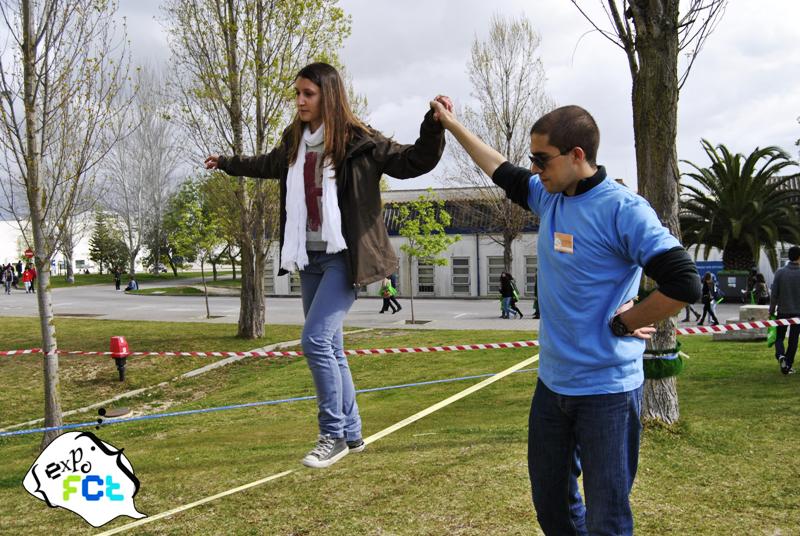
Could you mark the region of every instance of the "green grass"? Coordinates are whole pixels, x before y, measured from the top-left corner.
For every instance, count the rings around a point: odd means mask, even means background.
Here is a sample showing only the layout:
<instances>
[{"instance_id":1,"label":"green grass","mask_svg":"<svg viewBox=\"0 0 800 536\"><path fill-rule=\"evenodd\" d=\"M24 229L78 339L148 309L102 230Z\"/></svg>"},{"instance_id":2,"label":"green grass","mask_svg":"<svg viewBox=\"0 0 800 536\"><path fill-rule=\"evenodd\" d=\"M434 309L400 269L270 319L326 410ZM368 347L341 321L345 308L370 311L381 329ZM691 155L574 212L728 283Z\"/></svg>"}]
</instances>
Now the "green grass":
<instances>
[{"instance_id":1,"label":"green grass","mask_svg":"<svg viewBox=\"0 0 800 536\"><path fill-rule=\"evenodd\" d=\"M59 288L79 286L99 284L114 284L114 279L112 274L89 274L75 273L75 284L68 283L65 275L53 275L50 280L51 288ZM159 274L141 273L136 273L136 278L139 283L178 281L191 278L196 278L200 277L200 272L189 272L179 271L177 278L171 272ZM122 283L123 287L127 284L128 278L127 274L122 274ZM230 275L232 272L218 272L219 275Z\"/></svg>"},{"instance_id":2,"label":"green grass","mask_svg":"<svg viewBox=\"0 0 800 536\"><path fill-rule=\"evenodd\" d=\"M201 296L205 293L200 289L193 286L181 286L179 287L168 287L146 288L141 288L136 291L127 291L132 294L145 295L183 296Z\"/></svg>"},{"instance_id":3,"label":"green grass","mask_svg":"<svg viewBox=\"0 0 800 536\"><path fill-rule=\"evenodd\" d=\"M536 533L526 466L527 416L535 373L514 374L369 446L365 453L351 455L326 471L302 469L298 461L315 440L316 412L314 401L113 425L96 432L102 439L125 450L142 485L136 500L138 509L151 515L291 468L290 476L147 525L131 534L442 534L483 535ZM684 337L683 348L692 357L679 381L682 421L671 429L648 427L643 437L639 472L632 497L638 535L671 534L799 534L800 474L792 457L800 427L800 375L782 376L764 343L713 343L708 337ZM147 396L124 403L135 409L165 406L175 410L314 394L310 376L302 358L271 361L252 357L204 375L157 388ZM357 356L349 361L358 388L365 388L500 371L532 354L530 348L452 353ZM13 534L83 534L89 526L71 512L49 509L22 490L21 481L37 453L40 435L0 438L0 502L3 506L4 529ZM362 394L358 397L366 435L372 434L473 384L476 380ZM348 336L346 347L356 348L518 340L520 333L376 330ZM144 332L138 337L162 348L185 349L196 337L211 345L214 325L172 324L148 340ZM0 385L3 412L16 402L18 384L26 382L25 374L9 375L25 361L2 362ZM236 339L220 338L214 348L230 347ZM95 327L99 321L59 320ZM105 374L114 377L113 365L105 364ZM106 529L131 521L125 518L109 524ZM139 372L130 371L130 381L139 381Z\"/></svg>"},{"instance_id":4,"label":"green grass","mask_svg":"<svg viewBox=\"0 0 800 536\"><path fill-rule=\"evenodd\" d=\"M125 336L131 351L246 351L276 342L298 339L301 331L298 326L270 325L263 339L247 340L236 338L236 325L219 324L93 320L57 318L55 322L58 347L65 350L98 351L109 351L111 336ZM119 382L114 360L107 356L62 356L59 361L62 409L66 411L101 401L126 391L153 385L222 358L154 357L131 357L126 360L126 383ZM43 375L40 357L32 355L0 357L0 427L42 417ZM3 318L4 332L1 350L31 348L41 346L38 318Z\"/></svg>"}]
</instances>

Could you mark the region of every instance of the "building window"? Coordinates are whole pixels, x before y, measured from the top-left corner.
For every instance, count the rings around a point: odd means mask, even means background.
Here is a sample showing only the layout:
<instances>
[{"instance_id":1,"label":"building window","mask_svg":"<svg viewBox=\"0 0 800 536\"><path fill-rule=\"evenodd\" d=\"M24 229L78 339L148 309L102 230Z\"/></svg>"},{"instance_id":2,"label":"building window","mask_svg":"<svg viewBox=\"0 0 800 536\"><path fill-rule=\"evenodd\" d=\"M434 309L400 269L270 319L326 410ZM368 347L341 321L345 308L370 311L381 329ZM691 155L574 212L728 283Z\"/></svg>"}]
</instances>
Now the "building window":
<instances>
[{"instance_id":1,"label":"building window","mask_svg":"<svg viewBox=\"0 0 800 536\"><path fill-rule=\"evenodd\" d=\"M488 263L488 268L487 272L488 282L487 288L489 293L500 293L500 276L505 270L504 260L502 256L490 256L487 257Z\"/></svg>"},{"instance_id":2,"label":"building window","mask_svg":"<svg viewBox=\"0 0 800 536\"><path fill-rule=\"evenodd\" d=\"M452 288L453 294L470 294L470 260L468 257L452 258Z\"/></svg>"},{"instance_id":3,"label":"building window","mask_svg":"<svg viewBox=\"0 0 800 536\"><path fill-rule=\"evenodd\" d=\"M272 295L275 292L274 287L275 280L274 267L274 262L272 257L269 257L265 264L264 279L264 293Z\"/></svg>"},{"instance_id":4,"label":"building window","mask_svg":"<svg viewBox=\"0 0 800 536\"><path fill-rule=\"evenodd\" d=\"M428 259L419 259L417 265L417 282L418 288L417 292L420 294L433 294L434 290L434 264Z\"/></svg>"},{"instance_id":5,"label":"building window","mask_svg":"<svg viewBox=\"0 0 800 536\"><path fill-rule=\"evenodd\" d=\"M297 270L289 274L289 293L293 295L301 295L301 287L300 274Z\"/></svg>"},{"instance_id":6,"label":"building window","mask_svg":"<svg viewBox=\"0 0 800 536\"><path fill-rule=\"evenodd\" d=\"M535 281L538 265L538 261L536 256L525 256L525 284L524 293L528 296L535 296Z\"/></svg>"},{"instance_id":7,"label":"building window","mask_svg":"<svg viewBox=\"0 0 800 536\"><path fill-rule=\"evenodd\" d=\"M81 270L81 271L85 269L86 266L85 261L86 260L78 259L80 260L76 260L75 263L76 269Z\"/></svg>"}]
</instances>

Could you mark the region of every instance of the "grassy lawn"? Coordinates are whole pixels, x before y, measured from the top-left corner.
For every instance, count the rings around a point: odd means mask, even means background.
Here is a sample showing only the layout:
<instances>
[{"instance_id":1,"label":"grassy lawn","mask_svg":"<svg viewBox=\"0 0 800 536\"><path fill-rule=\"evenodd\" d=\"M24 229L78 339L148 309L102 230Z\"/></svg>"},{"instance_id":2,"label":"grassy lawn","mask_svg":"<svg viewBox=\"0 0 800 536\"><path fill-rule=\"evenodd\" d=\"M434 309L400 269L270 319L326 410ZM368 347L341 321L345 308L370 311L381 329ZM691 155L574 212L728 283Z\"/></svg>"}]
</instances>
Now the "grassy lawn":
<instances>
[{"instance_id":1,"label":"grassy lawn","mask_svg":"<svg viewBox=\"0 0 800 536\"><path fill-rule=\"evenodd\" d=\"M167 287L145 288L141 288L135 291L127 291L132 294L145 295L183 296L201 296L205 293L200 289L194 286L180 286L178 287Z\"/></svg>"},{"instance_id":2,"label":"grassy lawn","mask_svg":"<svg viewBox=\"0 0 800 536\"><path fill-rule=\"evenodd\" d=\"M258 340L243 340L236 337L236 326L228 324L213 324L95 320L56 318L55 323L59 347L65 350L108 351L111 336L120 335L125 336L131 351L245 351L282 341L298 339L300 333L300 326L269 326L265 337ZM119 382L114 360L107 356L62 356L59 361L62 409L66 411L101 401L124 392L156 384L222 358L154 357L131 357L126 360L126 382ZM0 427L42 417L43 373L40 359L35 355L0 357ZM4 333L1 350L38 347L42 342L39 334L38 319L5 317L3 321Z\"/></svg>"},{"instance_id":3,"label":"grassy lawn","mask_svg":"<svg viewBox=\"0 0 800 536\"><path fill-rule=\"evenodd\" d=\"M113 285L114 281L113 275L108 273L100 274L89 274L75 273L75 284L69 284L66 279L66 275L53 275L51 278L51 288L59 288L99 284L109 284ZM187 272L181 271L176 278L171 272L159 274L143 273L137 273L136 278L139 283L155 282L178 281L185 279L200 277L200 272ZM122 274L122 283L123 287L127 284L128 278L127 274ZM219 275L229 276L231 272L218 272Z\"/></svg>"},{"instance_id":4,"label":"grassy lawn","mask_svg":"<svg viewBox=\"0 0 800 536\"><path fill-rule=\"evenodd\" d=\"M293 468L289 476L142 527L131 534L402 534L519 535L536 533L526 466L527 415L536 373L517 373L370 445L363 454L352 454L328 470L307 470L298 463L316 437L316 403L311 401L113 425L92 432L119 448L125 448L142 486L136 498L137 509L151 515ZM632 497L638 534L797 534L800 526L800 473L792 455L800 426L800 375L782 376L764 343L714 343L707 337L683 337L683 349L692 357L679 381L682 420L674 429L647 428L643 438L639 472ZM171 411L314 394L311 379L303 358L273 360L249 358L201 376L172 383L124 404L136 410L168 406ZM359 356L350 360L358 389L500 371L532 354L531 348L450 353ZM20 482L37 454L40 435L0 438L0 498L5 532L16 534L84 534L89 526L71 512L49 508L26 494ZM366 435L370 435L478 382L472 380L361 394L359 400ZM374 330L346 337L347 348L378 347L519 340L520 333L487 331L473 332ZM143 325L133 349L238 349L231 334L212 332L216 325L172 324L165 328ZM21 393L19 387L37 383L26 359L0 360L0 406L4 413L16 406L34 406L26 413L36 415L36 397ZM115 378L114 364L103 364L102 382L62 385L62 398L68 390L86 390L85 398L95 397L106 377ZM59 324L86 324L83 338L87 340L103 321L59 320ZM129 370L130 381L145 383L145 371ZM96 337L97 349L105 349L111 329ZM131 521L125 518L109 524L105 529ZM76 362L75 373L87 366Z\"/></svg>"}]
</instances>

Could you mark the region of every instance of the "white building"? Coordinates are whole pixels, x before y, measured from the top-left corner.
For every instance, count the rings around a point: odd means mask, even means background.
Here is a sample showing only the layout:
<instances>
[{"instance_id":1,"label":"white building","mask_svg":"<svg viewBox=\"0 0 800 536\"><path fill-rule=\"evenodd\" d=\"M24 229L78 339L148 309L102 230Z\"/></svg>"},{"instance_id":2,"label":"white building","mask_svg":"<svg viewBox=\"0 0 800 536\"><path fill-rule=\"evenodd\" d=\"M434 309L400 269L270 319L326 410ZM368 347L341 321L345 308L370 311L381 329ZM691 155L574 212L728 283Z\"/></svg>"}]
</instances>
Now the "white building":
<instances>
[{"instance_id":1,"label":"white building","mask_svg":"<svg viewBox=\"0 0 800 536\"><path fill-rule=\"evenodd\" d=\"M420 195L427 194L427 190L401 190L384 192L382 196L385 207L384 216L392 245L400 261L398 276L399 296L409 296L409 289L414 288L414 296L471 298L486 297L495 297L499 295L499 277L504 268L502 247L490 238L490 234L484 231L487 222L474 222L451 202L465 199L477 201L479 193L473 188L447 188L435 190L436 197L445 201L445 207L453 219L447 230L447 234L461 234L461 239L440 256L449 260L445 266L437 266L415 259L409 269L408 257L399 249L406 239L398 235L397 228L391 209L392 204L417 200ZM532 214L530 221L521 235L512 245L512 261L511 272L523 297L533 295L533 282L537 264L536 251L538 221ZM278 267L274 261L277 250L277 244L271 252L265 273L265 292L270 295L300 295L299 275L295 274L277 277ZM377 282L368 286L363 292L373 296L378 294L381 283Z\"/></svg>"},{"instance_id":2,"label":"white building","mask_svg":"<svg viewBox=\"0 0 800 536\"><path fill-rule=\"evenodd\" d=\"M24 252L27 248L34 249L32 244L29 245L20 229L19 224L14 220L0 220L0 264L16 263L19 259L25 262ZM73 267L76 272L88 269L94 273L96 268L94 264L89 258L89 239L91 235L91 225L78 241L74 250L74 263ZM51 265L54 274L58 275L67 273L63 254L57 252Z\"/></svg>"}]
</instances>

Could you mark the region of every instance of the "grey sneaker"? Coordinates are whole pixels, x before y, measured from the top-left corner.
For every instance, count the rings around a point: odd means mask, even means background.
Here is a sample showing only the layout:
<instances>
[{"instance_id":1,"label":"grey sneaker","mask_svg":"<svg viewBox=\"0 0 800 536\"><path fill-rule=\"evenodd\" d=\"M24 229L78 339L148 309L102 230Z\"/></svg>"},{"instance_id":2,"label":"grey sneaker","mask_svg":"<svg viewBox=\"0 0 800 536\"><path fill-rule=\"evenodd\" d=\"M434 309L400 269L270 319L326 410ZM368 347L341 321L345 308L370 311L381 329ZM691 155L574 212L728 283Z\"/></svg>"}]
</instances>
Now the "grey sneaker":
<instances>
[{"instance_id":1,"label":"grey sneaker","mask_svg":"<svg viewBox=\"0 0 800 536\"><path fill-rule=\"evenodd\" d=\"M366 445L362 438L354 441L347 441L347 445L350 452L358 453L366 449Z\"/></svg>"},{"instance_id":2,"label":"grey sneaker","mask_svg":"<svg viewBox=\"0 0 800 536\"><path fill-rule=\"evenodd\" d=\"M782 354L779 358L780 369L781 369L782 374L786 375L789 374L790 367L788 365L786 361L786 359Z\"/></svg>"},{"instance_id":3,"label":"grey sneaker","mask_svg":"<svg viewBox=\"0 0 800 536\"><path fill-rule=\"evenodd\" d=\"M347 455L349 451L346 441L342 438L333 438L326 434L320 434L316 446L302 459L302 464L308 467L317 468L324 468L328 467Z\"/></svg>"}]
</instances>

